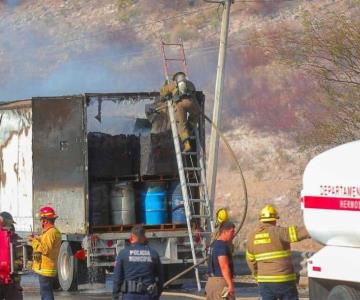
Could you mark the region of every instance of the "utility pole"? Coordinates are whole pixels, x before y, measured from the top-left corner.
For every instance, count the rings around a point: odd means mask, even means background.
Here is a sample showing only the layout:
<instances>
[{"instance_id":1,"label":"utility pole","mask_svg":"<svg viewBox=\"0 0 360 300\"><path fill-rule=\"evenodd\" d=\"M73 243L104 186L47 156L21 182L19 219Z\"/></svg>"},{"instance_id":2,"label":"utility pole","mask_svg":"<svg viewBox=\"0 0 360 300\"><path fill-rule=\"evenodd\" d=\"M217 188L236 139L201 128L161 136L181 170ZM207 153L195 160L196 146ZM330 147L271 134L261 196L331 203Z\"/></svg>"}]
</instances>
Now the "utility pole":
<instances>
[{"instance_id":1,"label":"utility pole","mask_svg":"<svg viewBox=\"0 0 360 300\"><path fill-rule=\"evenodd\" d=\"M228 34L230 11L230 7L233 0L213 1L209 0L205 0L206 2L217 3L222 3L224 7L222 14L222 18L220 40L219 53L218 60L214 102L213 114L212 121L216 126L217 128L221 128L221 120L222 104L225 68L226 53ZM212 127L211 133L209 150L208 167L208 172L210 180L209 183L210 198L212 205L212 209L213 209L215 198L216 183L217 175L218 156L219 140L219 136L216 130Z\"/></svg>"}]
</instances>

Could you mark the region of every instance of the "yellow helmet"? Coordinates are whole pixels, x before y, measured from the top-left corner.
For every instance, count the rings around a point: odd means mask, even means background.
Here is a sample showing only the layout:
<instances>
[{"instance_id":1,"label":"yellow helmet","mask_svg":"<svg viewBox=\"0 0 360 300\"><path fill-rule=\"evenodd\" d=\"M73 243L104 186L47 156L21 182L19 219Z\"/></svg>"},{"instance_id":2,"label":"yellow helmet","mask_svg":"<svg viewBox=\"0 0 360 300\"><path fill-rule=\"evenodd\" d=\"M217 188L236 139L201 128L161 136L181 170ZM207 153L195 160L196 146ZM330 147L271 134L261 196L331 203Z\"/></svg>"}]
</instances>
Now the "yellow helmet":
<instances>
[{"instance_id":1,"label":"yellow helmet","mask_svg":"<svg viewBox=\"0 0 360 300\"><path fill-rule=\"evenodd\" d=\"M262 208L260 214L259 218L261 222L268 222L275 221L280 218L279 217L276 209L271 205L266 205L266 206Z\"/></svg>"},{"instance_id":2,"label":"yellow helmet","mask_svg":"<svg viewBox=\"0 0 360 300\"><path fill-rule=\"evenodd\" d=\"M229 216L228 212L226 208L220 208L216 213L216 226L217 226L229 220Z\"/></svg>"}]
</instances>

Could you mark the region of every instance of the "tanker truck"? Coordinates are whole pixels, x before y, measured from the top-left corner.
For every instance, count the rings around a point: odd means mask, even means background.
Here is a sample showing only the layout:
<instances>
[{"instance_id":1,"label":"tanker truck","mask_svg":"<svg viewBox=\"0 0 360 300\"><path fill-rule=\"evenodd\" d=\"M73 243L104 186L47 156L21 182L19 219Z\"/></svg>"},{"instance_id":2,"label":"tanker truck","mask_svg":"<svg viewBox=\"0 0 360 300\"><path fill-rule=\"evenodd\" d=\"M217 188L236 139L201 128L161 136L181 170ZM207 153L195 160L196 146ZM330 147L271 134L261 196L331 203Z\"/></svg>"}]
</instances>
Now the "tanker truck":
<instances>
[{"instance_id":1,"label":"tanker truck","mask_svg":"<svg viewBox=\"0 0 360 300\"><path fill-rule=\"evenodd\" d=\"M104 281L106 272L111 272L118 252L125 247L131 227L135 224L144 224L149 243L159 252L165 271L165 277L170 278L187 267L192 261L191 251L172 136L165 116L159 112L150 118L146 115L147 107L159 100L159 92L137 92L133 93L97 93L57 97L35 97L31 99L0 104L0 211L9 211L15 219L17 232L24 237L32 233L42 231L36 214L41 206L52 206L59 217L56 224L62 234L62 243L58 260L58 278L62 290L75 290L81 283ZM197 250L200 256L205 247L200 232L200 226L197 222L193 227ZM199 120L200 128L200 139L204 144L204 118ZM205 96L197 91L198 104L203 108ZM200 212L200 205L192 208ZM194 186L194 196L198 192Z\"/></svg>"},{"instance_id":2,"label":"tanker truck","mask_svg":"<svg viewBox=\"0 0 360 300\"><path fill-rule=\"evenodd\" d=\"M313 158L306 166L303 177L302 204L305 225L313 239L325 246L313 255L308 261L309 292L311 300L351 300L360 299L360 173L360 141L354 141L328 150Z\"/></svg>"}]
</instances>

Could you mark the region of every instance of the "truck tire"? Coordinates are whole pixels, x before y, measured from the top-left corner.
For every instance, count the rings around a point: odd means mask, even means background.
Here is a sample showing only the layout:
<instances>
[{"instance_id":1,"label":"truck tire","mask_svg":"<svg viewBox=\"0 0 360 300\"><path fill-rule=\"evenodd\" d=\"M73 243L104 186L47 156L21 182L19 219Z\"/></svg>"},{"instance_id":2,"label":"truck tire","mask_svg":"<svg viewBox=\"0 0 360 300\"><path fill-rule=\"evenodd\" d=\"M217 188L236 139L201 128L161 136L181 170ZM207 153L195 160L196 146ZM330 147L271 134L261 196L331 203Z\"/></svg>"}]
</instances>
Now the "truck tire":
<instances>
[{"instance_id":1,"label":"truck tire","mask_svg":"<svg viewBox=\"0 0 360 300\"><path fill-rule=\"evenodd\" d=\"M58 259L58 277L59 283L63 291L74 291L78 289L78 284L83 282L87 280L87 272L86 263L78 260L74 257L74 253L81 248L80 243L71 243L66 241L61 244Z\"/></svg>"},{"instance_id":2,"label":"truck tire","mask_svg":"<svg viewBox=\"0 0 360 300\"><path fill-rule=\"evenodd\" d=\"M344 285L339 285L337 286L336 286L331 290L327 300L360 300L360 292L357 290L351 287Z\"/></svg>"}]
</instances>

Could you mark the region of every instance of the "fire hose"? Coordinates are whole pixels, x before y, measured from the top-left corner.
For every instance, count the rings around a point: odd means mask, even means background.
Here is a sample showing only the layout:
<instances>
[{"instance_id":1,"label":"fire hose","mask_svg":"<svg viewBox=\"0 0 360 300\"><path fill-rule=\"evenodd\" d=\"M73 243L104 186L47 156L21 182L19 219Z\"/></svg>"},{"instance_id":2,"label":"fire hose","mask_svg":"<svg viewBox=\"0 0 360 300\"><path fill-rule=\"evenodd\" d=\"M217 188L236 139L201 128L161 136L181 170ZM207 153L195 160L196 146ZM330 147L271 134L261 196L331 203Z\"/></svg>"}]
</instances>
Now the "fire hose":
<instances>
[{"instance_id":1,"label":"fire hose","mask_svg":"<svg viewBox=\"0 0 360 300\"><path fill-rule=\"evenodd\" d=\"M240 232L241 228L242 228L246 218L248 206L248 200L247 189L245 180L241 166L234 152L225 136L220 130L212 121L212 120L203 113L201 113L204 117L211 125L217 132L222 140L225 144L235 162L239 172L241 179L244 195L244 212L241 219L239 224L238 227L235 232L235 237ZM164 287L166 287L176 280L202 264L207 261L208 257L206 255L206 257L202 259L195 264L181 272L164 283Z\"/></svg>"}]
</instances>

